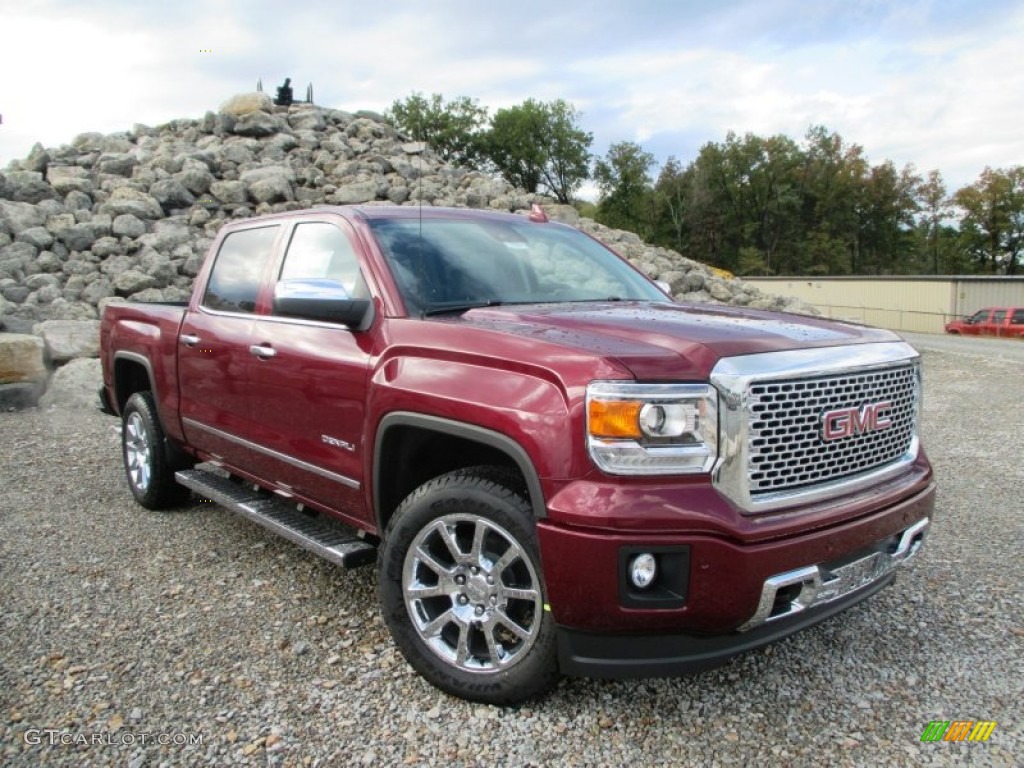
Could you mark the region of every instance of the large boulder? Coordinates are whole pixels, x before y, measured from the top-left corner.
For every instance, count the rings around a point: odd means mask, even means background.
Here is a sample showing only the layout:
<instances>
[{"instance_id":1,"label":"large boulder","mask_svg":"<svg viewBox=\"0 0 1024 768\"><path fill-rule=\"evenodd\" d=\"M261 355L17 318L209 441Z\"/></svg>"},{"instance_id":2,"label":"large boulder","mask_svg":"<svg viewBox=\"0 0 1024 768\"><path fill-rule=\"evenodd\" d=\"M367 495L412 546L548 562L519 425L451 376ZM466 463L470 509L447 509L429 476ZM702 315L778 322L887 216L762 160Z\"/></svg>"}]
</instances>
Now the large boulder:
<instances>
[{"instance_id":1,"label":"large boulder","mask_svg":"<svg viewBox=\"0 0 1024 768\"><path fill-rule=\"evenodd\" d=\"M111 193L109 200L100 206L100 212L116 216L130 214L142 219L159 219L164 217L164 212L159 201L151 195L127 186L119 186Z\"/></svg>"},{"instance_id":2,"label":"large boulder","mask_svg":"<svg viewBox=\"0 0 1024 768\"><path fill-rule=\"evenodd\" d=\"M241 176L241 180L247 187L249 197L255 202L260 203L264 202L271 203L295 200L292 186L295 176L290 168L278 166L267 166L246 171Z\"/></svg>"},{"instance_id":3,"label":"large boulder","mask_svg":"<svg viewBox=\"0 0 1024 768\"><path fill-rule=\"evenodd\" d=\"M43 339L46 355L51 362L58 365L77 358L94 358L99 356L100 347L99 338L99 320L47 320L35 326L34 332Z\"/></svg>"},{"instance_id":4,"label":"large boulder","mask_svg":"<svg viewBox=\"0 0 1024 768\"><path fill-rule=\"evenodd\" d=\"M273 102L267 94L259 92L239 94L230 98L219 107L219 113L240 117L255 112L271 112L273 108Z\"/></svg>"},{"instance_id":5,"label":"large boulder","mask_svg":"<svg viewBox=\"0 0 1024 768\"><path fill-rule=\"evenodd\" d=\"M72 361L58 369L50 380L49 385L39 401L40 407L55 407L79 409L97 408L99 404L98 393L102 383L102 369L100 361L96 359L79 359Z\"/></svg>"},{"instance_id":6,"label":"large boulder","mask_svg":"<svg viewBox=\"0 0 1024 768\"><path fill-rule=\"evenodd\" d=\"M12 171L6 174L6 195L12 200L25 203L35 204L47 199L53 199L58 196L55 190L43 180L43 173L35 171Z\"/></svg>"},{"instance_id":7,"label":"large boulder","mask_svg":"<svg viewBox=\"0 0 1024 768\"><path fill-rule=\"evenodd\" d=\"M45 223L46 217L36 206L23 202L8 201L0 199L0 219L5 222L10 232L16 235L26 229L33 227L41 226Z\"/></svg>"},{"instance_id":8,"label":"large boulder","mask_svg":"<svg viewBox=\"0 0 1024 768\"><path fill-rule=\"evenodd\" d=\"M46 382L47 370L44 360L44 341L37 336L28 334L0 333L0 384Z\"/></svg>"},{"instance_id":9,"label":"large boulder","mask_svg":"<svg viewBox=\"0 0 1024 768\"><path fill-rule=\"evenodd\" d=\"M91 193L95 187L87 169L77 166L66 166L50 165L47 170L47 180L56 192L65 195L73 191Z\"/></svg>"}]
</instances>

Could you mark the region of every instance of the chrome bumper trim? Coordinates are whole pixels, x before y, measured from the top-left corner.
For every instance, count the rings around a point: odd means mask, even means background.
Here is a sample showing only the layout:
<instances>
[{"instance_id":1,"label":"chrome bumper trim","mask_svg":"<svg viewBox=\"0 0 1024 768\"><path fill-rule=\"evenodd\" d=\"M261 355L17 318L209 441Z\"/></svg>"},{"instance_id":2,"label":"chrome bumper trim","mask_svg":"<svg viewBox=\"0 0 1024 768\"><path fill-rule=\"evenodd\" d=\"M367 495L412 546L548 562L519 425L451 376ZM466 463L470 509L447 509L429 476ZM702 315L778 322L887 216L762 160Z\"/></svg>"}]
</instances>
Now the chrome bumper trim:
<instances>
[{"instance_id":1,"label":"chrome bumper trim","mask_svg":"<svg viewBox=\"0 0 1024 768\"><path fill-rule=\"evenodd\" d=\"M874 583L916 555L920 549L930 523L926 517L901 533L895 552L877 551L867 556L838 567L831 568L821 565L808 566L775 575L765 581L758 606L752 618L739 627L738 631L745 632L761 625L783 619L808 609L832 602ZM782 589L800 584L799 591L790 601L787 609L772 615L778 592Z\"/></svg>"}]
</instances>

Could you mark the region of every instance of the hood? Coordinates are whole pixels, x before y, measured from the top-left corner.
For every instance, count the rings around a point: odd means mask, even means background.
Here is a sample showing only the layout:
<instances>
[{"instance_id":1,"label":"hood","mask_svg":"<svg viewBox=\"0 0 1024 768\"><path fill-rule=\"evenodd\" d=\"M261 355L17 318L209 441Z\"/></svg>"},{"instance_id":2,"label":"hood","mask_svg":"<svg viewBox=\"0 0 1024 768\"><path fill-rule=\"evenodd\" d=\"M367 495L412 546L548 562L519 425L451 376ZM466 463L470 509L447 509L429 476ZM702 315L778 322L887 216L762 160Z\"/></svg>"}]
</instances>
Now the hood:
<instances>
[{"instance_id":1,"label":"hood","mask_svg":"<svg viewBox=\"0 0 1024 768\"><path fill-rule=\"evenodd\" d=\"M720 358L784 350L900 340L896 335L888 331L801 315L775 313L726 306L637 302L584 302L549 305L508 306L474 309L447 321L522 336L618 359L640 380L695 378L704 379Z\"/></svg>"}]
</instances>

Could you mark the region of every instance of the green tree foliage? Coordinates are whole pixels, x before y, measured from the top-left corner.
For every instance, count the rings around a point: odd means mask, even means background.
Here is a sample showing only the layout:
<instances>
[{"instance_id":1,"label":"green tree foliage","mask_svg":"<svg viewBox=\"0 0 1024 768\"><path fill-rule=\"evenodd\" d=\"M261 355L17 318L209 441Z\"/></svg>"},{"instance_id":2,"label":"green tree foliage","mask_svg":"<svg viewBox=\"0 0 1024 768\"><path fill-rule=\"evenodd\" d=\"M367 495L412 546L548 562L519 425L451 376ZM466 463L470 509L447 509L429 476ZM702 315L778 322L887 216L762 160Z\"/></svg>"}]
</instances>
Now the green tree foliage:
<instances>
[{"instance_id":1,"label":"green tree foliage","mask_svg":"<svg viewBox=\"0 0 1024 768\"><path fill-rule=\"evenodd\" d=\"M961 189L954 195L954 202L962 212L960 231L962 245L980 273L1016 275L1021 270L1024 245L1024 166L1017 166L1007 169L985 169L976 183Z\"/></svg>"},{"instance_id":2,"label":"green tree foliage","mask_svg":"<svg viewBox=\"0 0 1024 768\"><path fill-rule=\"evenodd\" d=\"M600 191L597 221L611 227L631 230L644 237L650 237L654 218L654 199L650 169L655 163L654 156L635 143L626 141L613 144L605 157L595 162L594 177Z\"/></svg>"},{"instance_id":3,"label":"green tree foliage","mask_svg":"<svg viewBox=\"0 0 1024 768\"><path fill-rule=\"evenodd\" d=\"M571 105L562 100L545 103L528 98L523 104L498 110L492 118L484 143L487 159L507 182L531 192L546 191L563 203L570 203L574 194L589 176L590 148L594 137L579 127L580 113Z\"/></svg>"},{"instance_id":4,"label":"green tree foliage","mask_svg":"<svg viewBox=\"0 0 1024 768\"><path fill-rule=\"evenodd\" d=\"M463 167L480 168L483 160L483 136L488 114L487 109L479 106L476 100L461 96L447 103L441 94L433 94L429 99L420 93L413 93L404 100L394 102L385 115L398 129L418 141L424 141L446 162Z\"/></svg>"}]
</instances>

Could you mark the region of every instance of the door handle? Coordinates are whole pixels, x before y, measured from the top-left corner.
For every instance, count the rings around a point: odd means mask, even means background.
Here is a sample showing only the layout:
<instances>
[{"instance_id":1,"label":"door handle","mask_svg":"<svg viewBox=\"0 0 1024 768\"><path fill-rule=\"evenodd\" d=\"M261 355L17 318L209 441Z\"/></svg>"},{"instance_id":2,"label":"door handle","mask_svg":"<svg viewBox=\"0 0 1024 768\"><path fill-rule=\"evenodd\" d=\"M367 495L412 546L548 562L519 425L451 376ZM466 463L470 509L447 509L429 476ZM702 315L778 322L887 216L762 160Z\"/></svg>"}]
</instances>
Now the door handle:
<instances>
[{"instance_id":1,"label":"door handle","mask_svg":"<svg viewBox=\"0 0 1024 768\"><path fill-rule=\"evenodd\" d=\"M179 337L182 344L186 345L188 347L193 347L200 342L200 337L195 335L187 334L183 334Z\"/></svg>"},{"instance_id":2,"label":"door handle","mask_svg":"<svg viewBox=\"0 0 1024 768\"><path fill-rule=\"evenodd\" d=\"M261 359L268 359L273 357L276 355L276 351L271 347L263 345L252 345L249 349L251 354Z\"/></svg>"}]
</instances>

